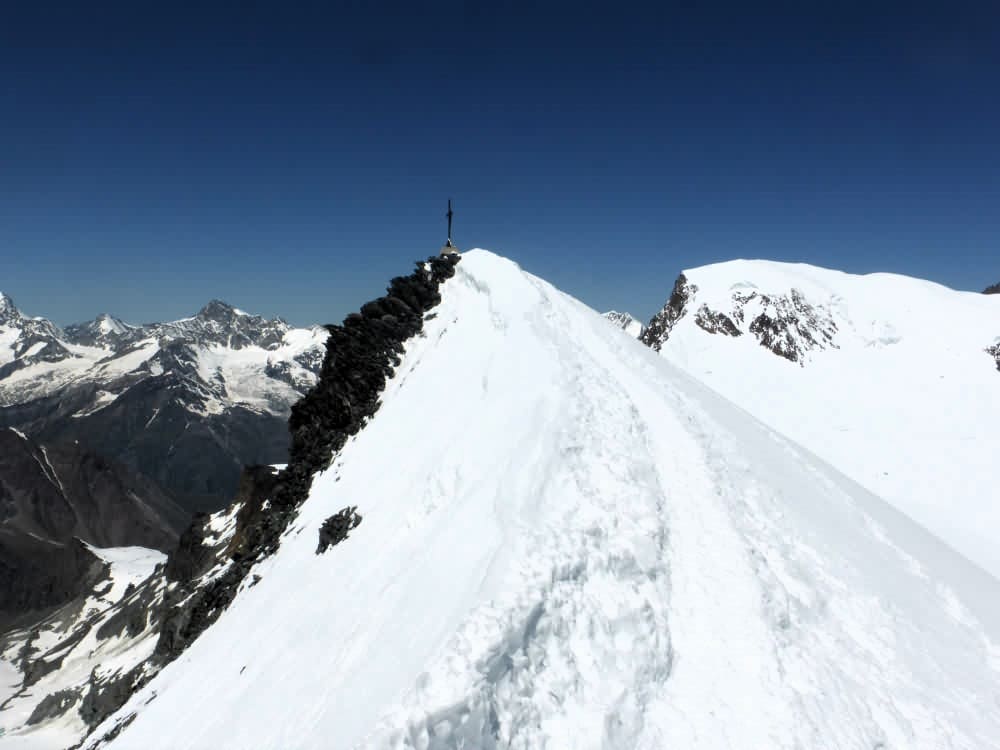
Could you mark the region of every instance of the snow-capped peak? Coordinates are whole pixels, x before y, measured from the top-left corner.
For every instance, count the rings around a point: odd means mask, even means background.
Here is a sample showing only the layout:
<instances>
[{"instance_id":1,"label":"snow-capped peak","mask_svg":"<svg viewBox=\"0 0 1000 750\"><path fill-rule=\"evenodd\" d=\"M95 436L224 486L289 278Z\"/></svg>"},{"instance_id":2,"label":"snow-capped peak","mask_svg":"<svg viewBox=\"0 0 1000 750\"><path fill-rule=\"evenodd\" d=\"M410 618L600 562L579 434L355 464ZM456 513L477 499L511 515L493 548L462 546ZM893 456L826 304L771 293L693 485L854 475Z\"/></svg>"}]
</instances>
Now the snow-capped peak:
<instances>
[{"instance_id":1,"label":"snow-capped peak","mask_svg":"<svg viewBox=\"0 0 1000 750\"><path fill-rule=\"evenodd\" d=\"M14 319L19 319L21 315L11 298L0 292L0 324L6 323Z\"/></svg>"},{"instance_id":2,"label":"snow-capped peak","mask_svg":"<svg viewBox=\"0 0 1000 750\"><path fill-rule=\"evenodd\" d=\"M440 289L440 302L402 349L392 377L376 397L380 406L360 431L349 430L353 404L333 379L315 392L339 408L304 409L297 424L303 446L325 445L332 435L353 435L311 475L291 474L307 490L303 503L292 510L259 502L238 516L271 513L255 531L279 516L290 524L273 551L246 571L246 583L227 593L228 609L170 665L95 730L86 748L109 738L112 750L159 747L532 748L851 748L902 747L915 750L1000 747L1000 585L871 494L619 332L589 308L492 253L471 250ZM320 555L316 538L332 517L355 505L364 520L346 540ZM383 370L359 360L357 377Z\"/></svg>"},{"instance_id":3,"label":"snow-capped peak","mask_svg":"<svg viewBox=\"0 0 1000 750\"><path fill-rule=\"evenodd\" d=\"M97 321L99 329L102 334L121 334L134 327L129 325L110 315L105 313L98 316Z\"/></svg>"},{"instance_id":4,"label":"snow-capped peak","mask_svg":"<svg viewBox=\"0 0 1000 750\"><path fill-rule=\"evenodd\" d=\"M198 312L197 317L208 320L212 320L220 322L231 322L234 317L248 315L225 302L217 299L213 299L208 303Z\"/></svg>"}]
</instances>

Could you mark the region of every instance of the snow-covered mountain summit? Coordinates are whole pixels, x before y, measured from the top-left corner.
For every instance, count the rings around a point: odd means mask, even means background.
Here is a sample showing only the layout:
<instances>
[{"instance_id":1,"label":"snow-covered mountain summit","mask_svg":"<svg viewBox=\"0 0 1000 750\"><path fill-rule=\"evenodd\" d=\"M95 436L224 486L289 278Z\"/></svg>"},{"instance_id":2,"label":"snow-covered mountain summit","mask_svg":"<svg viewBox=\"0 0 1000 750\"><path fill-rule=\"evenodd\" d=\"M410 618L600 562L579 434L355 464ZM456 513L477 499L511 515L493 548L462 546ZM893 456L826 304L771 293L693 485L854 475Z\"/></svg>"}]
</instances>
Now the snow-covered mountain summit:
<instances>
[{"instance_id":1,"label":"snow-covered mountain summit","mask_svg":"<svg viewBox=\"0 0 1000 750\"><path fill-rule=\"evenodd\" d=\"M666 306L653 319L643 340L664 356L774 428L805 446L921 523L962 552L1000 577L1000 498L994 480L997 450L996 430L1000 416L1000 297L956 291L928 281L886 273L859 276L803 264L740 260L687 270L677 280Z\"/></svg>"},{"instance_id":2,"label":"snow-covered mountain summit","mask_svg":"<svg viewBox=\"0 0 1000 750\"><path fill-rule=\"evenodd\" d=\"M200 408L219 409L238 402L278 414L285 414L290 404L313 382L326 332L321 328L295 329L279 318L270 320L243 312L215 299L194 316L173 322L131 325L105 313L91 322L67 326L63 331L46 319L23 317L6 297L0 324L0 405L23 402L50 394L73 383L121 385L122 377L142 371L157 372L157 358L164 351L182 347L215 403L202 404ZM247 368L258 371L260 381L256 396L239 386ZM103 404L109 403L116 390L103 390Z\"/></svg>"},{"instance_id":3,"label":"snow-covered mountain summit","mask_svg":"<svg viewBox=\"0 0 1000 750\"><path fill-rule=\"evenodd\" d=\"M336 330L338 357L328 358L321 381L292 415L294 442L288 470L228 512L205 520L167 563L173 582L149 589L171 595L179 608L163 620L155 653L179 656L157 671L130 670L125 692L148 681L94 730L84 747L137 748L630 748L999 748L1000 740L1000 583L809 452L784 438L611 326L595 312L494 254L472 250L440 284L440 303L426 284L371 304ZM325 553L316 541L333 516L354 505L364 521ZM414 308L423 316L405 342L364 343L414 323Z\"/></svg>"}]
</instances>

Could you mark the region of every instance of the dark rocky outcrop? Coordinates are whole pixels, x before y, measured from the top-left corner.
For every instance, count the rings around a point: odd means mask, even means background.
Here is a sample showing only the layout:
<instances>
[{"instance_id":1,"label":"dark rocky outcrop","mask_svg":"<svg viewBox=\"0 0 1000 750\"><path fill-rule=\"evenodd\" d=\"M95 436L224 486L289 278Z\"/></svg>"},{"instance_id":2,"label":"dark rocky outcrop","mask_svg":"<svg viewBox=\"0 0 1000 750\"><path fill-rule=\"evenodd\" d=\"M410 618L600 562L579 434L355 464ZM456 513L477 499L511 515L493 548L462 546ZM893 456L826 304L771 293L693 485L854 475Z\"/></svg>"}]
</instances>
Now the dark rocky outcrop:
<instances>
[{"instance_id":1,"label":"dark rocky outcrop","mask_svg":"<svg viewBox=\"0 0 1000 750\"><path fill-rule=\"evenodd\" d=\"M122 602L119 603L112 615L105 620L96 631L97 640L102 640L113 637L123 637L136 638L158 617L159 591L155 586L151 585L127 590Z\"/></svg>"},{"instance_id":2,"label":"dark rocky outcrop","mask_svg":"<svg viewBox=\"0 0 1000 750\"><path fill-rule=\"evenodd\" d=\"M983 294L1000 294L1000 283L996 283L986 288L983 292Z\"/></svg>"},{"instance_id":3,"label":"dark rocky outcrop","mask_svg":"<svg viewBox=\"0 0 1000 750\"><path fill-rule=\"evenodd\" d=\"M987 353L994 358L998 371L1000 371L1000 344L998 344L985 348Z\"/></svg>"},{"instance_id":4,"label":"dark rocky outcrop","mask_svg":"<svg viewBox=\"0 0 1000 750\"><path fill-rule=\"evenodd\" d=\"M319 531L319 539L316 554L322 554L331 546L335 545L348 538L349 532L361 524L362 518L356 511L356 506L348 506L339 511L324 522Z\"/></svg>"},{"instance_id":5,"label":"dark rocky outcrop","mask_svg":"<svg viewBox=\"0 0 1000 750\"><path fill-rule=\"evenodd\" d=\"M36 725L46 720L62 716L80 700L80 691L72 689L58 691L47 696L37 705L27 720L27 725Z\"/></svg>"},{"instance_id":6,"label":"dark rocky outcrop","mask_svg":"<svg viewBox=\"0 0 1000 750\"><path fill-rule=\"evenodd\" d=\"M814 349L835 348L834 337L837 327L831 318L810 304L798 290L792 289L789 295L773 297L755 292L733 295L740 309L759 296L766 310L760 313L750 322L749 329L757 338L760 344L779 356L799 364L804 364L806 352Z\"/></svg>"},{"instance_id":7,"label":"dark rocky outcrop","mask_svg":"<svg viewBox=\"0 0 1000 750\"><path fill-rule=\"evenodd\" d=\"M646 329L640 337L641 341L656 351L660 351L664 343L668 340L671 330L686 313L689 300L697 291L697 287L689 282L683 272L676 280L671 294L664 308L651 319Z\"/></svg>"},{"instance_id":8,"label":"dark rocky outcrop","mask_svg":"<svg viewBox=\"0 0 1000 750\"><path fill-rule=\"evenodd\" d=\"M763 294L751 286L743 284L731 290L731 306L726 312L711 309L707 304L701 304L694 316L694 324L708 333L738 337L749 331L761 345L781 357L804 366L807 351L838 347L833 338L838 329L828 310L821 305L813 305L796 289L792 288L787 294L773 295ZM681 274L678 278L666 305L650 322L640 340L658 352L668 340L673 329L686 314L698 294L698 287Z\"/></svg>"},{"instance_id":9,"label":"dark rocky outcrop","mask_svg":"<svg viewBox=\"0 0 1000 750\"><path fill-rule=\"evenodd\" d=\"M88 691L84 697L79 709L80 718L92 729L121 707L148 679L144 665L140 665L110 680L103 681L97 678L96 674L91 675Z\"/></svg>"},{"instance_id":10,"label":"dark rocky outcrop","mask_svg":"<svg viewBox=\"0 0 1000 750\"><path fill-rule=\"evenodd\" d=\"M699 309L695 317L695 323L701 328L709 333L725 335L735 337L743 335L743 333L736 325L730 317L724 313L712 311L704 303Z\"/></svg>"},{"instance_id":11,"label":"dark rocky outcrop","mask_svg":"<svg viewBox=\"0 0 1000 750\"><path fill-rule=\"evenodd\" d=\"M0 426L15 426L44 443L80 444L93 453L113 459L150 478L189 513L219 510L235 493L243 465L285 461L289 444L285 418L237 405L215 414L208 407L215 397L191 371L196 367L193 353L183 343L174 343L157 353L149 366L159 369L159 375L142 372L128 373L106 387L121 395L101 409L86 414L87 405L93 402L97 386L91 383L68 386L58 393L25 403L0 408Z\"/></svg>"}]
</instances>

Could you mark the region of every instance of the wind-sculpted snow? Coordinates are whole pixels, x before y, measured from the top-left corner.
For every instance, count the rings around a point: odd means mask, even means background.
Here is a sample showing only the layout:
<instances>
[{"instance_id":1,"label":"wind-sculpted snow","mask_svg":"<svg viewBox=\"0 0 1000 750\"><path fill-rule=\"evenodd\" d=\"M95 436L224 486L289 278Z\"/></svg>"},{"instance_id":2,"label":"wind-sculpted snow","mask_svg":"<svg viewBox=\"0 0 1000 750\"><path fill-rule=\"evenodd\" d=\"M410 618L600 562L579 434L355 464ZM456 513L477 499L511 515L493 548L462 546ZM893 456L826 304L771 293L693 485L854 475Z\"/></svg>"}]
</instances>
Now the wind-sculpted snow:
<instances>
[{"instance_id":1,"label":"wind-sculpted snow","mask_svg":"<svg viewBox=\"0 0 1000 750\"><path fill-rule=\"evenodd\" d=\"M112 732L108 748L434 748L822 748L935 750L1000 748L1000 584L822 461L772 432L575 301L495 255L472 250L441 287L442 303L403 348L380 396L381 405L314 476L275 553L259 560L216 622L99 728L85 747L96 747ZM316 536L329 516L354 505L365 519L344 542L317 556ZM336 419L309 409L303 419Z\"/></svg>"},{"instance_id":2,"label":"wind-sculpted snow","mask_svg":"<svg viewBox=\"0 0 1000 750\"><path fill-rule=\"evenodd\" d=\"M660 353L782 434L798 442L932 531L967 557L1000 577L1000 490L995 480L998 446L995 426L1000 423L1000 359L995 348L1000 340L1000 297L951 290L934 283L889 274L853 275L807 265L756 261L734 261L685 271L684 277L696 290L688 307L701 309L672 327ZM707 310L721 312L709 326ZM762 321L755 335L754 321Z\"/></svg>"}]
</instances>

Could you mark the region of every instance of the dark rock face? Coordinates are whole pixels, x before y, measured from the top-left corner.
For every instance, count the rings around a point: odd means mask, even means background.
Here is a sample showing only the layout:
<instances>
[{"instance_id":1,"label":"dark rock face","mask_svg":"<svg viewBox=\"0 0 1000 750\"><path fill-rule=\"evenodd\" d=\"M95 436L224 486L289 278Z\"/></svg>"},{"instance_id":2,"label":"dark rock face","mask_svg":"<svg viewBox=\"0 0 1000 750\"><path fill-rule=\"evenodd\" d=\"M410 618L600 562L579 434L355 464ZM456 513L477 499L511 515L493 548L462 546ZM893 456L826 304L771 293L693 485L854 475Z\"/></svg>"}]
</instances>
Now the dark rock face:
<instances>
[{"instance_id":1,"label":"dark rock face","mask_svg":"<svg viewBox=\"0 0 1000 750\"><path fill-rule=\"evenodd\" d=\"M46 720L62 716L80 700L80 691L68 689L58 691L47 696L38 704L26 722L29 725L34 725Z\"/></svg>"},{"instance_id":2,"label":"dark rock face","mask_svg":"<svg viewBox=\"0 0 1000 750\"><path fill-rule=\"evenodd\" d=\"M319 381L293 408L288 425L292 437L287 467L277 475L267 466L252 467L244 471L237 500L234 528L229 536L217 534L210 529L210 516L198 516L167 561L164 575L172 585L153 619L158 622L159 635L152 659L115 680L87 693L80 714L93 727L119 708L162 667L176 658L231 604L254 564L277 551L281 537L309 493L315 473L329 467L336 453L377 411L385 384L401 361L405 341L422 331L425 315L440 302L439 286L454 274L461 255L447 255L418 263L415 273L392 279L386 295L362 306L361 312L349 315L341 326L326 326L330 334ZM354 506L347 508L347 526L358 525Z\"/></svg>"},{"instance_id":3,"label":"dark rock face","mask_svg":"<svg viewBox=\"0 0 1000 750\"><path fill-rule=\"evenodd\" d=\"M686 313L689 300L697 291L697 287L689 282L682 272L675 282L671 295L663 309L651 319L645 331L640 337L641 341L656 351L660 351L664 343L668 340L671 330Z\"/></svg>"},{"instance_id":4,"label":"dark rock face","mask_svg":"<svg viewBox=\"0 0 1000 750\"><path fill-rule=\"evenodd\" d=\"M1000 294L1000 283L996 283L986 288L983 292L983 294Z\"/></svg>"},{"instance_id":5,"label":"dark rock face","mask_svg":"<svg viewBox=\"0 0 1000 750\"><path fill-rule=\"evenodd\" d=\"M358 526L363 519L356 511L356 506L347 506L326 520L319 530L319 542L317 547L316 554L322 554L331 546L338 544L348 538L349 532Z\"/></svg>"},{"instance_id":6,"label":"dark rock face","mask_svg":"<svg viewBox=\"0 0 1000 750\"><path fill-rule=\"evenodd\" d=\"M73 444L44 446L9 429L0 430L0 626L5 628L35 612L40 616L47 610L64 604L91 587L94 567L101 564L78 540L102 547L137 545L163 550L172 548L188 515L155 485L122 465L106 460Z\"/></svg>"},{"instance_id":7,"label":"dark rock face","mask_svg":"<svg viewBox=\"0 0 1000 750\"><path fill-rule=\"evenodd\" d=\"M195 413L209 398L174 369L159 375L137 382L106 407L84 416L73 416L92 397L93 385L74 386L59 394L24 404L0 409L0 425L20 425L22 430L46 443L81 443L97 454L114 458L153 480L166 491L189 513L218 510L235 493L243 464L278 463L287 457L288 439L283 420L275 415L235 406L220 414Z\"/></svg>"},{"instance_id":8,"label":"dark rock face","mask_svg":"<svg viewBox=\"0 0 1000 750\"><path fill-rule=\"evenodd\" d=\"M998 371L1000 371L1000 344L996 344L987 348L985 350L989 355L993 357L996 363Z\"/></svg>"},{"instance_id":9,"label":"dark rock face","mask_svg":"<svg viewBox=\"0 0 1000 750\"><path fill-rule=\"evenodd\" d=\"M774 297L753 292L748 294L738 293L733 296L739 315L743 308L758 296L766 309L751 321L749 329L763 346L779 356L802 365L806 352L814 349L835 348L834 338L837 328L832 319L807 302L798 290L792 289L789 296Z\"/></svg>"},{"instance_id":10,"label":"dark rock face","mask_svg":"<svg viewBox=\"0 0 1000 750\"><path fill-rule=\"evenodd\" d=\"M83 700L79 709L79 715L91 730L124 704L133 693L145 683L143 666L139 665L118 678L105 682L98 681L92 674L89 689Z\"/></svg>"},{"instance_id":11,"label":"dark rock face","mask_svg":"<svg viewBox=\"0 0 1000 750\"><path fill-rule=\"evenodd\" d=\"M695 317L695 323L701 328L709 333L726 335L734 337L743 335L743 333L736 325L730 317L723 313L719 312L714 312L703 304L699 309Z\"/></svg>"},{"instance_id":12,"label":"dark rock face","mask_svg":"<svg viewBox=\"0 0 1000 750\"><path fill-rule=\"evenodd\" d=\"M837 327L832 317L823 307L811 305L797 289L791 289L787 295L769 295L743 289L731 292L732 307L729 312L711 309L705 304L701 304L694 316L694 324L709 333L737 337L749 332L764 347L775 354L804 366L807 351L837 347L834 339ZM699 289L682 274L677 279L667 304L652 320L640 340L658 352L669 338L671 331L684 316L697 295Z\"/></svg>"}]
</instances>

